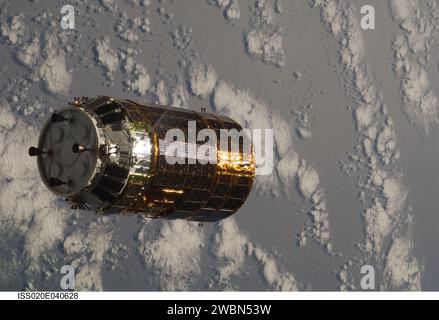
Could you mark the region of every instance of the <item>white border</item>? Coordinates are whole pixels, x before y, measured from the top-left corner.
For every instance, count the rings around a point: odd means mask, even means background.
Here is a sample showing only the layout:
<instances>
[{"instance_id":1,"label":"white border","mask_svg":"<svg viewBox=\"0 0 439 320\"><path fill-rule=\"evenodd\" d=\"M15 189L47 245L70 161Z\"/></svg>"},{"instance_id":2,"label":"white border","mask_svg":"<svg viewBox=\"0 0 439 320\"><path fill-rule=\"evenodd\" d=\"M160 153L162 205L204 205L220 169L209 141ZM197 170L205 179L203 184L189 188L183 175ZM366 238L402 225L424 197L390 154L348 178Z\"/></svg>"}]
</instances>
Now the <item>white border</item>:
<instances>
[{"instance_id":1,"label":"white border","mask_svg":"<svg viewBox=\"0 0 439 320\"><path fill-rule=\"evenodd\" d=\"M439 300L439 292L78 292L78 300L192 300L196 301L207 300L281 300ZM18 292L0 292L0 300L23 300L18 298Z\"/></svg>"}]
</instances>

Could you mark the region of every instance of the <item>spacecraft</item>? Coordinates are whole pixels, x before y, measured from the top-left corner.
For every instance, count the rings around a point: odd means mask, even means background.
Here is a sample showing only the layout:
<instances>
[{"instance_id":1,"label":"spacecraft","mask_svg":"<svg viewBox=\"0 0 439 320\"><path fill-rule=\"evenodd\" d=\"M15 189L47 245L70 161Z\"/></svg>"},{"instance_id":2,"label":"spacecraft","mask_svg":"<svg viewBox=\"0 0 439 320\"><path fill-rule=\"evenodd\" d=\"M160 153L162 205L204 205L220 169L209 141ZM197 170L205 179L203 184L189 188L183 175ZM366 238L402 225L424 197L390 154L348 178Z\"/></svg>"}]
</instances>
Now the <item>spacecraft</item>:
<instances>
[{"instance_id":1,"label":"spacecraft","mask_svg":"<svg viewBox=\"0 0 439 320\"><path fill-rule=\"evenodd\" d=\"M244 203L251 190L255 172L255 163L252 145L248 148L241 138L236 149L231 148L231 139L226 144L220 143L221 130L234 130L241 131L242 127L231 118L221 115L151 104L140 104L133 101L101 96L97 98L75 98L69 107L53 113L41 131L37 147L30 147L28 155L36 157L41 179L48 189L72 203L72 209L89 209L101 214L144 215L151 218L182 219L201 222L221 220L235 213ZM212 129L218 140L213 146L215 152L208 155L212 161L194 161L201 146L199 140L192 145L188 142L183 143L184 157L180 154L170 163L169 145L176 139L169 141L166 134L171 129L179 129L189 142L192 121L196 123L196 134L205 129Z\"/></svg>"}]
</instances>

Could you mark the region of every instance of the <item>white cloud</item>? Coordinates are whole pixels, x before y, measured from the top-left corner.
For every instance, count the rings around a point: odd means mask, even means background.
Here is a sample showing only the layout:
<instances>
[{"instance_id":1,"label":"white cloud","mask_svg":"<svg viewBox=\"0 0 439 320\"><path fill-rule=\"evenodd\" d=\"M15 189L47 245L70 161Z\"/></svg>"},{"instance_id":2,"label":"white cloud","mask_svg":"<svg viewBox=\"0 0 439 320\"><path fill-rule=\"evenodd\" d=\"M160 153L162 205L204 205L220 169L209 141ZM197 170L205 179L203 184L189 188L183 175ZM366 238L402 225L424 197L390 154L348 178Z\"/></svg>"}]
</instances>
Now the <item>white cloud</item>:
<instances>
[{"instance_id":1,"label":"white cloud","mask_svg":"<svg viewBox=\"0 0 439 320\"><path fill-rule=\"evenodd\" d=\"M437 28L436 18L438 10L436 2L432 2L428 4L425 2L418 3L411 0L391 0L390 6L394 21L399 24L403 34L397 34L394 39L392 47L394 52L395 70L401 77L401 91L404 97L403 110L408 119L427 136L433 128L437 126L439 122L438 113L438 100L431 86L427 69L433 38Z\"/></svg>"},{"instance_id":2,"label":"white cloud","mask_svg":"<svg viewBox=\"0 0 439 320\"><path fill-rule=\"evenodd\" d=\"M111 247L112 233L108 231L105 227L95 222L84 229L77 230L67 236L63 243L64 250L68 258L73 259L69 262L75 269L75 289L82 291L101 291L104 289L102 279L102 269L108 251Z\"/></svg>"},{"instance_id":3,"label":"white cloud","mask_svg":"<svg viewBox=\"0 0 439 320\"><path fill-rule=\"evenodd\" d=\"M22 47L18 51L16 56L18 61L19 61L24 65L30 67L30 68L36 65L40 56L40 41L38 36L35 36L30 42L26 43L24 43Z\"/></svg>"},{"instance_id":4,"label":"white cloud","mask_svg":"<svg viewBox=\"0 0 439 320\"><path fill-rule=\"evenodd\" d=\"M132 92L137 93L140 95L145 95L149 89L151 85L150 81L150 77L146 70L143 66L139 64L135 64L130 75L128 75L124 81L124 85L128 90L128 92Z\"/></svg>"},{"instance_id":5,"label":"white cloud","mask_svg":"<svg viewBox=\"0 0 439 320\"><path fill-rule=\"evenodd\" d=\"M411 240L406 237L399 237L394 239L387 255L385 270L386 281L383 289L386 290L397 288L396 289L419 291L421 290L421 273L422 267L411 253L413 249L413 244Z\"/></svg>"},{"instance_id":6,"label":"white cloud","mask_svg":"<svg viewBox=\"0 0 439 320\"><path fill-rule=\"evenodd\" d=\"M67 94L72 80L70 73L66 68L65 57L63 51L49 50L44 53L46 57L43 61L38 70L38 74L42 79L45 87L50 93L57 94Z\"/></svg>"},{"instance_id":7,"label":"white cloud","mask_svg":"<svg viewBox=\"0 0 439 320\"><path fill-rule=\"evenodd\" d=\"M294 185L294 181L297 175L298 170L300 162L299 160L299 156L293 149L289 149L283 158L278 162L277 169L280 178L285 188L292 188ZM288 190L288 193L292 191Z\"/></svg>"},{"instance_id":8,"label":"white cloud","mask_svg":"<svg viewBox=\"0 0 439 320\"><path fill-rule=\"evenodd\" d=\"M240 9L239 5L238 0L207 0L208 3L218 7L222 9L224 17L228 20L238 20L240 17Z\"/></svg>"},{"instance_id":9,"label":"white cloud","mask_svg":"<svg viewBox=\"0 0 439 320\"><path fill-rule=\"evenodd\" d=\"M240 9L239 5L238 0L231 0L229 5L228 7L225 11L225 15L227 19L232 20L238 20L240 17Z\"/></svg>"},{"instance_id":10,"label":"white cloud","mask_svg":"<svg viewBox=\"0 0 439 320\"><path fill-rule=\"evenodd\" d=\"M262 273L264 278L274 291L298 291L296 280L290 273L279 269L275 261L269 254L259 247L254 247L249 253L253 255L257 261L261 264Z\"/></svg>"},{"instance_id":11,"label":"white cloud","mask_svg":"<svg viewBox=\"0 0 439 320\"><path fill-rule=\"evenodd\" d=\"M219 265L218 269L220 280L221 281L228 279L232 276L241 273L244 267L246 254L246 248L248 241L247 237L239 231L235 218L229 218L219 222L217 231L214 235L214 245L213 250L218 260Z\"/></svg>"},{"instance_id":12,"label":"white cloud","mask_svg":"<svg viewBox=\"0 0 439 320\"><path fill-rule=\"evenodd\" d=\"M247 263L246 258L249 256L254 258L260 268L262 277L273 290L278 291L294 291L298 290L296 281L293 275L279 266L274 257L260 246L253 243L248 238L239 228L234 217L229 217L219 223L216 232L213 236L213 252L217 259L219 265L217 269L219 274L219 282L225 286L225 290L232 290L234 287L231 281L232 277L241 275L245 272Z\"/></svg>"},{"instance_id":13,"label":"white cloud","mask_svg":"<svg viewBox=\"0 0 439 320\"><path fill-rule=\"evenodd\" d=\"M299 180L299 189L308 201L313 204L312 195L319 189L322 204L325 203L324 199L324 191L319 188L319 177L317 171L309 164L298 156L292 146L292 132L291 125L286 122L280 115L273 111L263 103L254 97L246 90L241 90L223 80L219 80L214 90L213 97L213 101L217 112L225 114L240 123L246 128L253 129L274 129L275 144L275 148L278 152L278 158L273 160L273 164L275 168L275 174L263 176L257 176L255 187L260 194L278 196L282 194L289 195L293 192L294 181L293 177L296 176ZM311 212L312 222L312 228L308 228L308 235L319 243L325 246L328 251L331 251L331 246L329 242L329 227L328 214L325 204L323 209L315 209ZM299 168L299 161L303 164Z\"/></svg>"},{"instance_id":14,"label":"white cloud","mask_svg":"<svg viewBox=\"0 0 439 320\"><path fill-rule=\"evenodd\" d=\"M319 176L316 170L310 166L306 162L302 162L298 170L299 186L300 192L301 190L302 195L308 199L312 198L311 197L317 189L319 185Z\"/></svg>"},{"instance_id":15,"label":"white cloud","mask_svg":"<svg viewBox=\"0 0 439 320\"><path fill-rule=\"evenodd\" d=\"M12 114L11 109L9 105L4 101L0 101L0 129L6 133L6 131L11 129L15 126L17 121L16 120L13 113Z\"/></svg>"},{"instance_id":16,"label":"white cloud","mask_svg":"<svg viewBox=\"0 0 439 320\"><path fill-rule=\"evenodd\" d=\"M360 105L355 109L354 114L355 119L358 131L362 131L368 128L371 123L372 123L374 114L373 108L369 105L365 104L361 105Z\"/></svg>"},{"instance_id":17,"label":"white cloud","mask_svg":"<svg viewBox=\"0 0 439 320\"><path fill-rule=\"evenodd\" d=\"M152 86L151 91L153 95L154 102L158 104L167 105L174 107L187 109L188 105L187 101L188 99L186 90L182 80L178 77L173 77L164 80L162 79L159 80Z\"/></svg>"},{"instance_id":18,"label":"white cloud","mask_svg":"<svg viewBox=\"0 0 439 320\"><path fill-rule=\"evenodd\" d=\"M274 24L277 13L273 5L278 6L271 1L261 0L257 0L251 8L250 17L249 29L244 36L244 41L245 49L249 56L255 59L261 60L262 62L280 67L284 67L286 62L286 55L283 46L282 29Z\"/></svg>"},{"instance_id":19,"label":"white cloud","mask_svg":"<svg viewBox=\"0 0 439 320\"><path fill-rule=\"evenodd\" d=\"M365 210L364 219L366 227L366 251L376 258L386 260L386 269L385 276L390 278L390 285L387 289L399 287L402 283L401 279L411 279L408 283L410 288L420 287L420 270L416 259L412 254L411 237L412 222L411 215L408 211L406 201L407 192L400 179L395 173L399 169L398 165L399 154L394 126L380 93L376 90L373 77L369 66L364 63L363 59L365 45L356 14L355 7L350 3L331 0L315 0L313 4L321 9L321 19L334 35L338 41L341 35L340 47L341 61L346 70L353 75L353 83L358 95L358 106L353 113L360 139L360 144L365 152L369 179L366 184L362 184L362 175L359 176L359 185L370 197L379 195L381 199L375 199L373 204ZM382 244L385 239L400 233L407 236L395 241L386 256L382 257ZM407 7L400 6L398 13L407 14ZM376 160L377 156L381 158L383 167L381 170ZM409 267L400 267L398 263L409 263ZM372 141L376 144L374 149ZM383 283L387 281L385 277Z\"/></svg>"},{"instance_id":20,"label":"white cloud","mask_svg":"<svg viewBox=\"0 0 439 320\"><path fill-rule=\"evenodd\" d=\"M191 93L197 96L202 98L206 98L210 95L214 88L217 81L217 76L215 71L209 64L204 64L197 59L190 63L188 70L188 80L189 86Z\"/></svg>"},{"instance_id":21,"label":"white cloud","mask_svg":"<svg viewBox=\"0 0 439 320\"><path fill-rule=\"evenodd\" d=\"M245 46L248 54L251 56L262 60L263 62L275 65L279 67L285 67L285 52L283 48L283 40L281 35L276 31L272 33L267 34L257 30L250 30L245 36Z\"/></svg>"},{"instance_id":22,"label":"white cloud","mask_svg":"<svg viewBox=\"0 0 439 320\"><path fill-rule=\"evenodd\" d=\"M119 61L118 57L116 53L112 48L110 42L110 37L105 37L100 40L96 42L94 49L96 54L97 62L105 69L106 76L109 80L113 80L113 74L116 70L119 65Z\"/></svg>"},{"instance_id":23,"label":"white cloud","mask_svg":"<svg viewBox=\"0 0 439 320\"><path fill-rule=\"evenodd\" d=\"M54 94L64 95L68 93L72 80L70 73L66 65L66 61L64 52L60 47L60 42L56 33L41 34L41 40L39 34L34 34L31 38L31 34L22 21L22 16L13 16L9 23L2 25L1 31L2 37L9 40L8 42L14 50L17 60L22 64L30 69L33 80L41 80L44 87L49 93Z\"/></svg>"},{"instance_id":24,"label":"white cloud","mask_svg":"<svg viewBox=\"0 0 439 320\"><path fill-rule=\"evenodd\" d=\"M160 290L189 290L191 284L200 272L200 266L201 250L204 240L204 236L203 229L199 227L197 222L189 222L181 220L169 221L149 221L145 220L138 234L138 250L143 262L153 272L147 277L154 279L148 279L158 286Z\"/></svg>"},{"instance_id":25,"label":"white cloud","mask_svg":"<svg viewBox=\"0 0 439 320\"><path fill-rule=\"evenodd\" d=\"M376 201L376 203L365 211L364 219L366 224L366 250L371 253L373 249L378 255L382 253L382 248L383 242L390 234L392 228L391 224L391 220L387 212L379 201Z\"/></svg>"},{"instance_id":26,"label":"white cloud","mask_svg":"<svg viewBox=\"0 0 439 320\"><path fill-rule=\"evenodd\" d=\"M24 244L24 252L20 253L29 260L27 268L31 270L40 270L39 258L44 254L54 249L64 236L65 220L68 213L64 208L57 203L57 198L42 184L37 168L35 158L30 158L27 153L28 146L35 144L38 136L38 130L32 125L24 122L17 118L7 103L1 101L0 110L0 157L0 225L3 232L7 230L16 230ZM17 249L13 248L9 249L13 251Z\"/></svg>"},{"instance_id":27,"label":"white cloud","mask_svg":"<svg viewBox=\"0 0 439 320\"><path fill-rule=\"evenodd\" d=\"M23 17L20 15L16 15L14 16L9 18L7 22L2 23L0 30L0 35L10 43L13 44L20 42L27 32L26 27L23 21Z\"/></svg>"}]
</instances>

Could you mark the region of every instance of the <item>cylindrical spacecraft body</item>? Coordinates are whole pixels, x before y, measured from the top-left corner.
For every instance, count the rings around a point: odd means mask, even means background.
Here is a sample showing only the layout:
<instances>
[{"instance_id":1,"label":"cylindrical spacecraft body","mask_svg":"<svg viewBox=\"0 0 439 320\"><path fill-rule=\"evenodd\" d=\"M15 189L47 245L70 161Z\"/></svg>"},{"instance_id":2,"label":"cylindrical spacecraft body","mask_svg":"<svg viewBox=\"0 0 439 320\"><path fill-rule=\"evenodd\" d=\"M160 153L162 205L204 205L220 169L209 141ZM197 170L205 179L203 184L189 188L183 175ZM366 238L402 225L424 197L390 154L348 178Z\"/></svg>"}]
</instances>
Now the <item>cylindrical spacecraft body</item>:
<instances>
[{"instance_id":1,"label":"cylindrical spacecraft body","mask_svg":"<svg viewBox=\"0 0 439 320\"><path fill-rule=\"evenodd\" d=\"M75 100L71 107L59 111L52 115L42 130L37 147L28 152L36 156L42 180L51 191L72 201L74 207L91 209L103 214L143 214L152 218L183 219L195 221L216 221L230 216L242 206L251 190L255 172L255 163L253 150L248 133L241 131L242 127L233 120L225 116L151 104L142 105L132 101L105 97L93 99L83 98ZM169 138L169 131L174 129L177 134Z\"/></svg>"}]
</instances>

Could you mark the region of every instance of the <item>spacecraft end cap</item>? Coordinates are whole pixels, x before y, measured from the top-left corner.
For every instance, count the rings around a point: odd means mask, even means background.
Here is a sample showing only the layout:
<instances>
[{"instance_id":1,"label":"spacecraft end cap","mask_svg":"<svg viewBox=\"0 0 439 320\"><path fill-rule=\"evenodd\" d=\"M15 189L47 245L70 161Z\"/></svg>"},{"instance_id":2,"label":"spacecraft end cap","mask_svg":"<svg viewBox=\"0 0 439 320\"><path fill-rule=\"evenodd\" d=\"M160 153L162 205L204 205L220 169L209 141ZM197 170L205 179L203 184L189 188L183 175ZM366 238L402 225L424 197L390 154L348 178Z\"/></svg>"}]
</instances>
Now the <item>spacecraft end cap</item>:
<instances>
[{"instance_id":1,"label":"spacecraft end cap","mask_svg":"<svg viewBox=\"0 0 439 320\"><path fill-rule=\"evenodd\" d=\"M69 119L65 117L64 116L57 113L53 113L51 116L51 121L54 122L61 122L68 121Z\"/></svg>"},{"instance_id":2,"label":"spacecraft end cap","mask_svg":"<svg viewBox=\"0 0 439 320\"><path fill-rule=\"evenodd\" d=\"M57 111L50 117L40 134L38 146L29 148L29 155L40 155L47 152L47 156L39 157L37 159L40 176L47 187L54 193L62 196L66 196L76 194L89 185L96 174L96 170L98 165L98 135L96 125L91 116L85 111L80 108L68 108Z\"/></svg>"}]
</instances>

